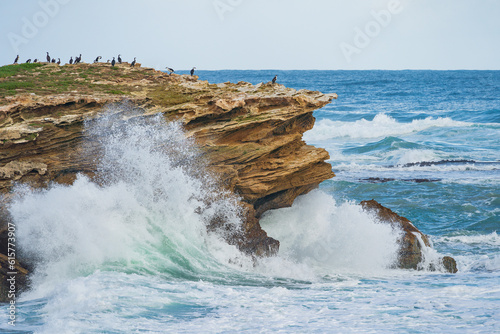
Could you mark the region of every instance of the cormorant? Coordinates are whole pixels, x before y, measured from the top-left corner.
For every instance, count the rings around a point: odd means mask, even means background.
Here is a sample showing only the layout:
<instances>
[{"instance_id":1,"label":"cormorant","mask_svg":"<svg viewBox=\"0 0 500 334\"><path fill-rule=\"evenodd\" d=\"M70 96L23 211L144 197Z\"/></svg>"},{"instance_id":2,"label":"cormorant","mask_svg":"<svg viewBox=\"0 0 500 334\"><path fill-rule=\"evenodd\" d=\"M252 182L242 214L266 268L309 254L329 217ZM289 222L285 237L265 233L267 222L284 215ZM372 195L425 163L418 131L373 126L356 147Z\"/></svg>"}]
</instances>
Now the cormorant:
<instances>
[{"instance_id":1,"label":"cormorant","mask_svg":"<svg viewBox=\"0 0 500 334\"><path fill-rule=\"evenodd\" d=\"M275 84L277 80L277 75L275 75L275 76L272 80L272 84Z\"/></svg>"},{"instance_id":2,"label":"cormorant","mask_svg":"<svg viewBox=\"0 0 500 334\"><path fill-rule=\"evenodd\" d=\"M115 57L113 57L113 60L111 62L112 67L114 67L116 62L115 59Z\"/></svg>"},{"instance_id":3,"label":"cormorant","mask_svg":"<svg viewBox=\"0 0 500 334\"><path fill-rule=\"evenodd\" d=\"M130 67L135 67L136 61L136 57L134 57L134 59L131 64Z\"/></svg>"},{"instance_id":4,"label":"cormorant","mask_svg":"<svg viewBox=\"0 0 500 334\"><path fill-rule=\"evenodd\" d=\"M17 57L15 59L14 64L17 64L19 59L19 55L17 55Z\"/></svg>"},{"instance_id":5,"label":"cormorant","mask_svg":"<svg viewBox=\"0 0 500 334\"><path fill-rule=\"evenodd\" d=\"M33 62L33 63L37 63L38 61L38 59L34 59Z\"/></svg>"},{"instance_id":6,"label":"cormorant","mask_svg":"<svg viewBox=\"0 0 500 334\"><path fill-rule=\"evenodd\" d=\"M117 59L119 64L123 63L122 62L122 59L120 54L119 54Z\"/></svg>"},{"instance_id":7,"label":"cormorant","mask_svg":"<svg viewBox=\"0 0 500 334\"><path fill-rule=\"evenodd\" d=\"M47 52L47 57L46 55L47 62L51 63L49 62L51 62L51 57L49 56L49 52Z\"/></svg>"},{"instance_id":8,"label":"cormorant","mask_svg":"<svg viewBox=\"0 0 500 334\"><path fill-rule=\"evenodd\" d=\"M51 63L56 63L56 62L55 58L52 58Z\"/></svg>"},{"instance_id":9,"label":"cormorant","mask_svg":"<svg viewBox=\"0 0 500 334\"><path fill-rule=\"evenodd\" d=\"M190 72L191 76L193 76L195 72L196 67L193 67Z\"/></svg>"},{"instance_id":10,"label":"cormorant","mask_svg":"<svg viewBox=\"0 0 500 334\"><path fill-rule=\"evenodd\" d=\"M99 60L103 57L99 56L94 60L94 63L98 63L99 61Z\"/></svg>"},{"instance_id":11,"label":"cormorant","mask_svg":"<svg viewBox=\"0 0 500 334\"><path fill-rule=\"evenodd\" d=\"M58 58L57 64L60 65L61 63L60 58Z\"/></svg>"},{"instance_id":12,"label":"cormorant","mask_svg":"<svg viewBox=\"0 0 500 334\"><path fill-rule=\"evenodd\" d=\"M31 59L29 59L25 62L27 63L31 63Z\"/></svg>"},{"instance_id":13,"label":"cormorant","mask_svg":"<svg viewBox=\"0 0 500 334\"><path fill-rule=\"evenodd\" d=\"M170 75L175 72L174 69L167 67L166 68L169 73L169 75Z\"/></svg>"},{"instance_id":14,"label":"cormorant","mask_svg":"<svg viewBox=\"0 0 500 334\"><path fill-rule=\"evenodd\" d=\"M80 56L76 57L75 60L75 64L77 64L81 62L82 55L80 53Z\"/></svg>"},{"instance_id":15,"label":"cormorant","mask_svg":"<svg viewBox=\"0 0 500 334\"><path fill-rule=\"evenodd\" d=\"M69 64L73 64L73 60L72 55L69 61Z\"/></svg>"}]
</instances>

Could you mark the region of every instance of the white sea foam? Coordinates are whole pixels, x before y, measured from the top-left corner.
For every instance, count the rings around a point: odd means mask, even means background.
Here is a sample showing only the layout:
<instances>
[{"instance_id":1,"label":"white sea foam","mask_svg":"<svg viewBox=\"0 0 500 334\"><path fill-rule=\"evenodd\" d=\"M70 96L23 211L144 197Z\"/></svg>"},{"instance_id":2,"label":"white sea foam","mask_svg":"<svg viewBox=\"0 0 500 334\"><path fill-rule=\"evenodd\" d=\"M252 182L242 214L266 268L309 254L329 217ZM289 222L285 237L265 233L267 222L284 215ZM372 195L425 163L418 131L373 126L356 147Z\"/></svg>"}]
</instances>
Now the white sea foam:
<instances>
[{"instance_id":1,"label":"white sea foam","mask_svg":"<svg viewBox=\"0 0 500 334\"><path fill-rule=\"evenodd\" d=\"M375 116L373 120L369 120L363 119L352 122L334 121L328 119L324 119L318 122L312 130L305 133L304 137L306 141L311 142L322 141L337 138L353 138L357 139L364 138L381 138L391 136L397 136L419 132L434 127L458 127L473 126L473 123L455 121L448 117L444 118L440 117L438 118L428 117L424 119L413 120L412 122L408 123L399 122L386 114L380 113Z\"/></svg>"},{"instance_id":2,"label":"white sea foam","mask_svg":"<svg viewBox=\"0 0 500 334\"><path fill-rule=\"evenodd\" d=\"M397 251L398 247L396 241L400 232L394 230L388 225L376 223L368 214L364 213L359 205L344 203L339 206L330 195L318 190L297 199L292 207L273 211L265 215L261 222L264 228L270 235L280 240L280 253L282 257L297 263L303 263L315 269L323 275L333 274L343 272L377 272L389 267L393 264L397 257Z\"/></svg>"},{"instance_id":3,"label":"white sea foam","mask_svg":"<svg viewBox=\"0 0 500 334\"><path fill-rule=\"evenodd\" d=\"M450 236L444 236L437 239L437 242L460 244L477 245L481 245L500 246L500 237L496 231L489 234L462 235Z\"/></svg>"},{"instance_id":4,"label":"white sea foam","mask_svg":"<svg viewBox=\"0 0 500 334\"><path fill-rule=\"evenodd\" d=\"M63 281L92 273L96 270L111 270L154 273L166 276L193 276L226 265L232 260L246 261L246 257L214 235L208 235L205 226L214 217L224 217L233 230L240 228L239 210L233 196L216 193L209 175L204 174L201 163L197 159L196 149L186 137L177 123L165 123L162 117L128 119L125 123L120 116L112 115L89 123L93 138L101 144L104 154L99 166L99 178L104 185L100 185L86 177L80 176L71 186L55 185L44 191L31 191L27 188L18 188L16 198L9 209L18 227L17 234L19 245L25 256L35 259L38 263L33 277L34 297L50 294ZM193 169L193 165L202 170Z\"/></svg>"}]
</instances>

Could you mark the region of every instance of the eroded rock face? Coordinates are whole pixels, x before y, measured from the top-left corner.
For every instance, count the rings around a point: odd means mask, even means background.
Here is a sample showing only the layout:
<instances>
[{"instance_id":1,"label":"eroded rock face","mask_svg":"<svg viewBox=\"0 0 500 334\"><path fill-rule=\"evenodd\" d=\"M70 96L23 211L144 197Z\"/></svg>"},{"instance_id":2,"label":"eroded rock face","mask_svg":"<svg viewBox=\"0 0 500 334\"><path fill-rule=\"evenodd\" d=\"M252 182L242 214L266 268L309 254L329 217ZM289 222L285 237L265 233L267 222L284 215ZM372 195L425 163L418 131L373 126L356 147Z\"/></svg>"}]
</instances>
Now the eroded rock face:
<instances>
[{"instance_id":1,"label":"eroded rock face","mask_svg":"<svg viewBox=\"0 0 500 334\"><path fill-rule=\"evenodd\" d=\"M360 202L364 210L373 214L381 222L387 223L402 231L403 235L399 241L400 245L399 259L398 267L404 269L423 269L420 265L423 260L423 247L431 247L428 237L417 229L409 220L397 214L391 210L383 206L374 200ZM452 258L447 256L441 259L441 263L446 270L451 273L457 273L456 261ZM437 269L433 266L424 269L433 270Z\"/></svg>"},{"instance_id":2,"label":"eroded rock face","mask_svg":"<svg viewBox=\"0 0 500 334\"><path fill-rule=\"evenodd\" d=\"M0 98L0 194L8 194L15 182L27 183L34 187L46 187L52 182L71 184L79 172L92 177L96 170L96 159L91 155L99 152L96 142L89 139L84 131L84 120L100 117L106 105L127 101L135 110L136 117L163 114L166 119L183 122L188 136L193 137L202 150L210 169L217 175L222 187L239 196L244 218L243 235L234 235L228 242L236 245L243 251L254 256L269 256L278 252L279 242L271 238L261 229L258 219L264 211L289 206L296 197L317 187L321 182L334 176L330 165L325 162L329 157L325 150L306 145L301 135L314 126L313 111L326 105L337 96L303 90L298 91L276 84L227 83L215 85L200 81L194 76L169 75L152 69L123 67L114 70L104 64L79 64L58 67L54 66L36 68L32 74L38 80L37 85L44 86L44 77L51 78L53 72L74 82L78 90L46 94L43 90ZM123 94L107 93L108 86L118 87ZM211 227L215 229L220 222L214 221ZM84 86L88 81L93 86Z\"/></svg>"}]
</instances>

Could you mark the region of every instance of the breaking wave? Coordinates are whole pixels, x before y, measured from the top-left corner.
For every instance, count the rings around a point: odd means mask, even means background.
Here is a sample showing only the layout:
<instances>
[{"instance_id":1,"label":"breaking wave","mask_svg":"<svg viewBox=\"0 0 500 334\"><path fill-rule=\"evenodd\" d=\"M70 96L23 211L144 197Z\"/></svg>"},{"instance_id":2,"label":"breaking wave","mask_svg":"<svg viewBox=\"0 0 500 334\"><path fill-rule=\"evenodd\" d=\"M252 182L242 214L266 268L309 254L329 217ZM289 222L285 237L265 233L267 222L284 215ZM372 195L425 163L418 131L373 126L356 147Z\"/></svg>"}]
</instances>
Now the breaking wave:
<instances>
[{"instance_id":1,"label":"breaking wave","mask_svg":"<svg viewBox=\"0 0 500 334\"><path fill-rule=\"evenodd\" d=\"M455 121L447 117L441 117L437 118L429 117L422 119L414 120L409 123L405 123L399 122L394 118L383 113L379 113L371 120L362 119L353 122L333 121L328 119L324 119L316 123L314 129L305 133L304 138L308 141L322 141L337 138L353 138L357 139L364 138L375 138L397 136L419 132L434 127L466 127L473 126L474 123Z\"/></svg>"}]
</instances>

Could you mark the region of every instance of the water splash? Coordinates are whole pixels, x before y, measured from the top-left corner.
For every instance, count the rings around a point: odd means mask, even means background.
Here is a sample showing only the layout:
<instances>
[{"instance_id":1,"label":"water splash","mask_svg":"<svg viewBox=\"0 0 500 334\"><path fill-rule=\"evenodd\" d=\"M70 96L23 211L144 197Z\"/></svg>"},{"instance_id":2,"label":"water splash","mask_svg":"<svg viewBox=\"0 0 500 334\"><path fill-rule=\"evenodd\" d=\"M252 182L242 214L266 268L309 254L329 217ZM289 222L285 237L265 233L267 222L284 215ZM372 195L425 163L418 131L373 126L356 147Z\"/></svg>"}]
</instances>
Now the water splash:
<instances>
[{"instance_id":1,"label":"water splash","mask_svg":"<svg viewBox=\"0 0 500 334\"><path fill-rule=\"evenodd\" d=\"M377 223L371 216L362 211L361 206L350 203L337 204L331 196L318 190L298 198L291 208L282 209L267 213L261 222L264 229L273 237L277 238L281 243L280 250L281 256L297 263L304 263L313 268L321 275L327 275L342 272L354 272L375 273L391 267L397 259L398 246L397 241L400 231L395 230L388 224Z\"/></svg>"},{"instance_id":2,"label":"water splash","mask_svg":"<svg viewBox=\"0 0 500 334\"><path fill-rule=\"evenodd\" d=\"M234 231L241 227L240 210L236 203L236 197L221 192L212 177L205 169L198 150L191 139L187 138L180 124L166 122L161 115L150 117L138 116L136 111L123 105L109 108L103 117L86 122L86 130L89 134L88 151L97 146L102 152L95 179L80 175L73 185L53 185L47 190L33 191L23 186L16 190L17 196L9 209L18 227L19 245L25 256L34 260L37 265L33 279L34 286L44 291L54 290L61 281L87 275L99 270L110 270L134 273L146 273L169 277L194 279L203 273L220 270L235 258L245 261L245 257L234 248L223 241L224 236L207 233L206 226L215 218L223 216L230 230Z\"/></svg>"}]
</instances>

